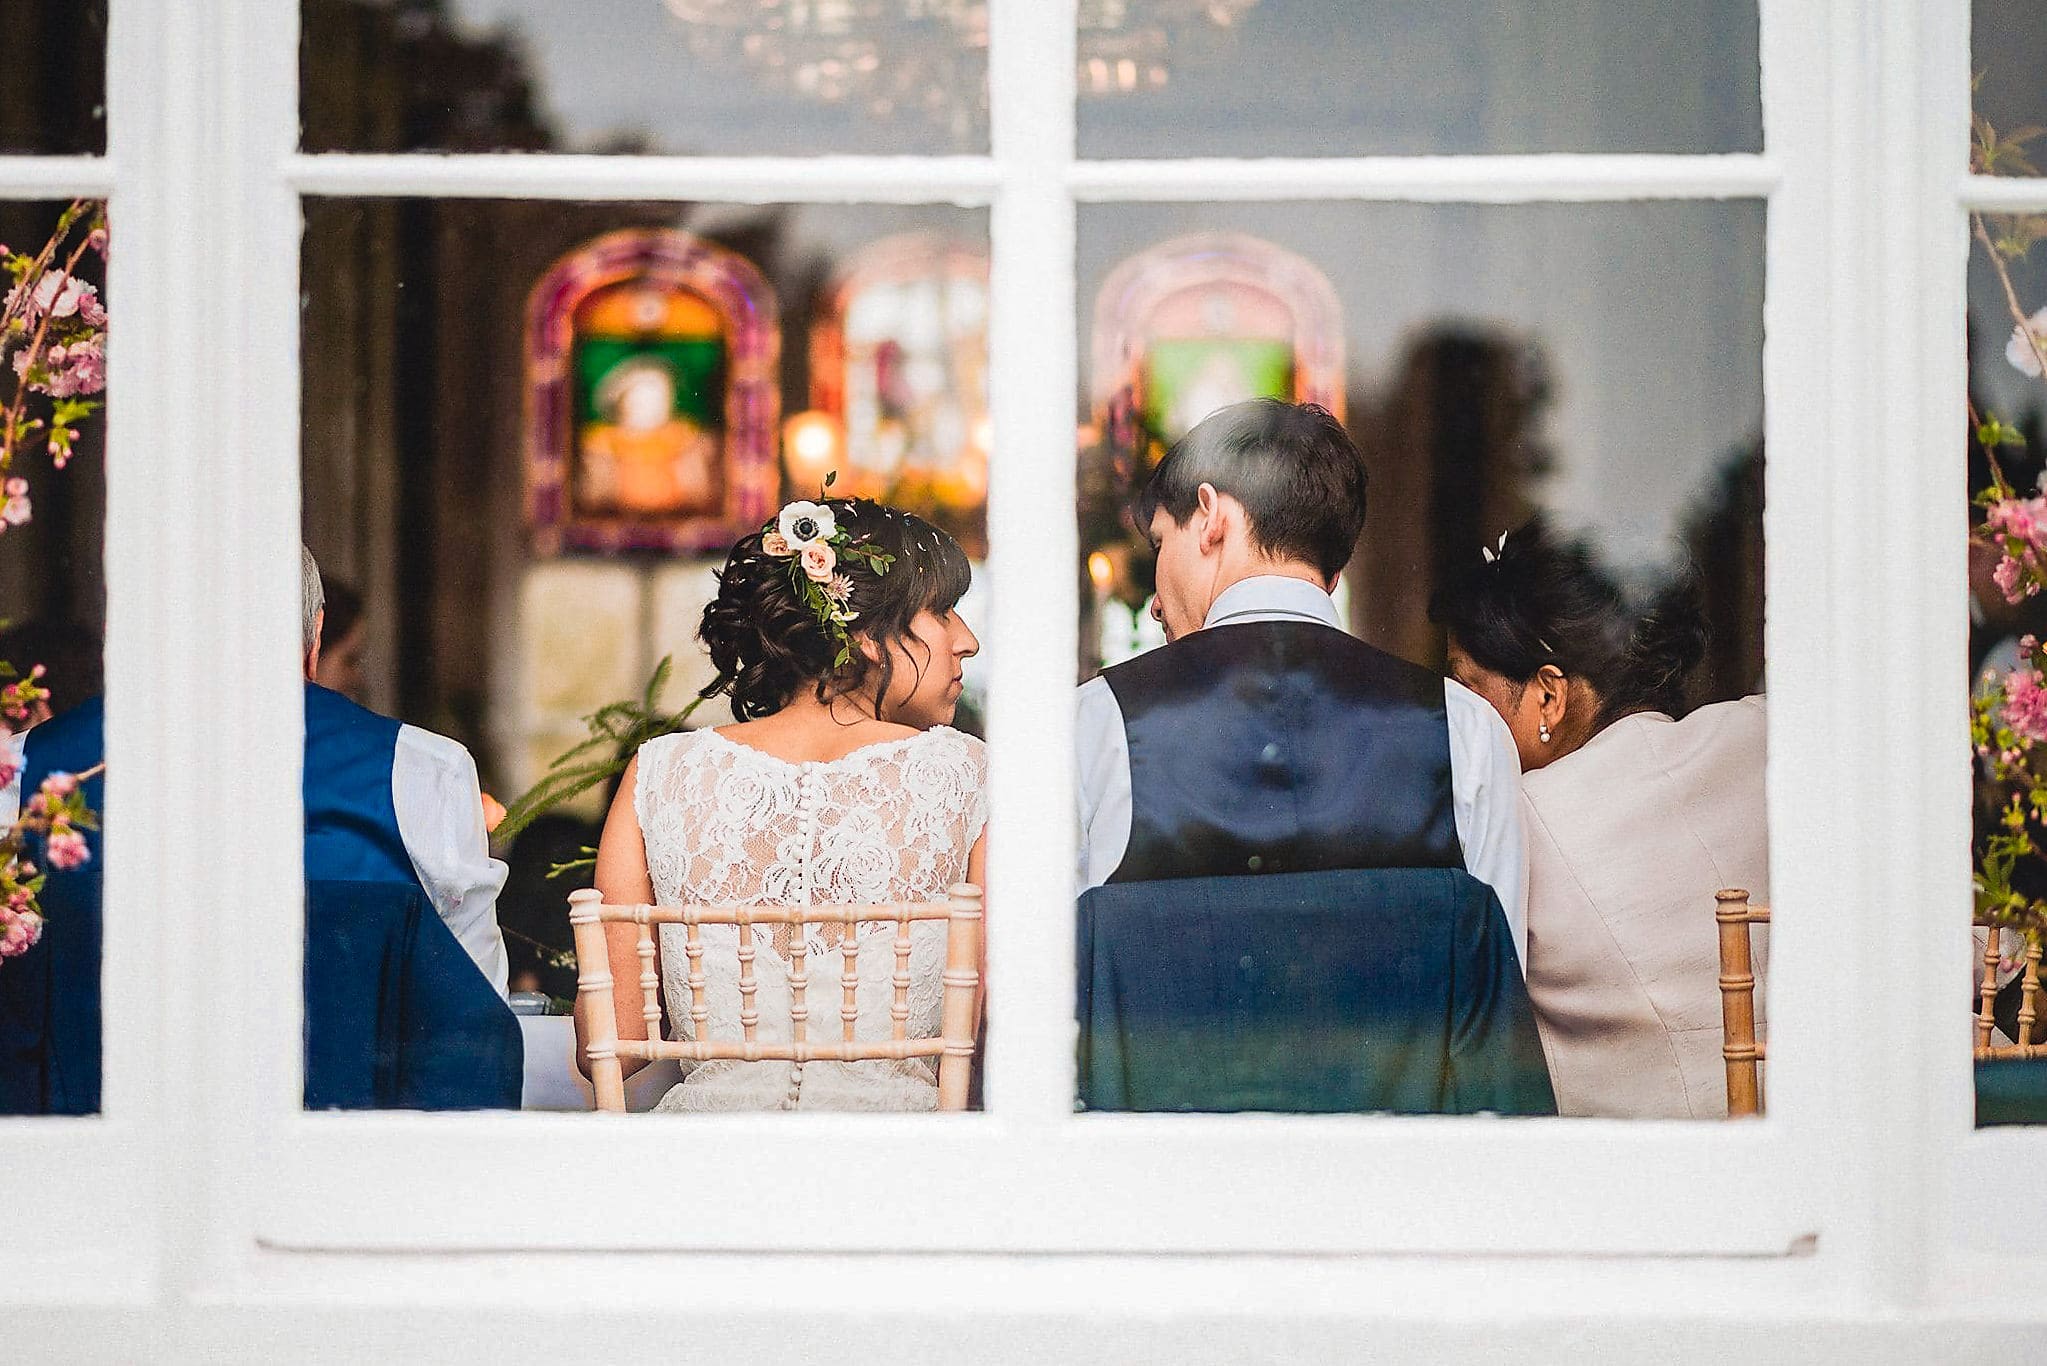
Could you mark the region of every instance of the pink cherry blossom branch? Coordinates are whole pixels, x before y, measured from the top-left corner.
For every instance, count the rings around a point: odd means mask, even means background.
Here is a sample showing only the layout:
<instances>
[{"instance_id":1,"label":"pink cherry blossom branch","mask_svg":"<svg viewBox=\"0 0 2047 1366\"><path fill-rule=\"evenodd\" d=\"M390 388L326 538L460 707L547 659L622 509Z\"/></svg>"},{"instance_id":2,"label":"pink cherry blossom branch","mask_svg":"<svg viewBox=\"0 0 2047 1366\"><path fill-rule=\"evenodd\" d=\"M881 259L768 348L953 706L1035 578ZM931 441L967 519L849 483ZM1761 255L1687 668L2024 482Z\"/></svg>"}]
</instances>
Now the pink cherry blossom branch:
<instances>
[{"instance_id":1,"label":"pink cherry blossom branch","mask_svg":"<svg viewBox=\"0 0 2047 1366\"><path fill-rule=\"evenodd\" d=\"M14 456L20 421L30 389L27 377L29 371L25 369L8 410L4 431L0 429L0 469L8 468ZM27 351L31 367L41 351L57 313L54 298L51 306L44 309ZM72 279L77 265L91 245L89 233L87 238L80 241L65 262L62 272L63 278ZM33 280L24 280L24 287L32 291Z\"/></svg>"}]
</instances>

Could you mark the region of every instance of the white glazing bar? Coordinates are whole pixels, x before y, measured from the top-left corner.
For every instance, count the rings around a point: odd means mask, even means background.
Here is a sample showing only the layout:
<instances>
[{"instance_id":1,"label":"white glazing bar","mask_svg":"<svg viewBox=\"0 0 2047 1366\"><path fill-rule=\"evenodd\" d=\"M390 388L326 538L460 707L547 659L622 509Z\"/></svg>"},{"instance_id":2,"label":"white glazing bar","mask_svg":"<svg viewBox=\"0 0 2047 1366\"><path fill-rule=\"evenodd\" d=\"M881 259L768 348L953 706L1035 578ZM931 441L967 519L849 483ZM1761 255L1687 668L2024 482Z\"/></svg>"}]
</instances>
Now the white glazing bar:
<instances>
[{"instance_id":1,"label":"white glazing bar","mask_svg":"<svg viewBox=\"0 0 2047 1366\"><path fill-rule=\"evenodd\" d=\"M1866 341L1848 349L1874 386L1860 429L1835 448L1843 467L1831 504L1839 577L1840 660L1869 659L1845 693L1834 684L1837 713L1859 732L1841 747L1847 767L1838 773L1859 817L1841 851L1841 865L1855 869L1832 908L1836 934L1853 937L1865 959L1858 1001L1836 1033L1847 1045L1834 1121L1844 1149L1856 1152L1847 1204L1867 1224L1857 1279L1870 1301L1907 1311L1924 1302L1940 1229L1936 1217L1946 1157L1970 1124L1968 1027L1962 1004L1970 973L1970 809L1966 491L1964 481L1966 236L1950 188L1967 155L1971 74L1964 16L1914 0L1864 5L1867 100L1858 123L1865 174L1856 206L1869 229L1862 250L1847 257L1866 310L1851 334ZM1853 394L1853 381L1843 378L1835 393Z\"/></svg>"},{"instance_id":2,"label":"white glazing bar","mask_svg":"<svg viewBox=\"0 0 2047 1366\"><path fill-rule=\"evenodd\" d=\"M1968 208L1996 212L2029 213L2047 213L2047 177L2035 178L1991 177L1970 175L1960 179L1960 193L1963 204Z\"/></svg>"},{"instance_id":3,"label":"white glazing bar","mask_svg":"<svg viewBox=\"0 0 2047 1366\"><path fill-rule=\"evenodd\" d=\"M299 603L299 202L280 172L297 134L298 6L259 0L218 0L208 35L221 53L209 111L213 135L193 193L208 215L233 225L200 261L210 283L206 354L224 359L206 366L203 577L193 598L203 659L233 706L201 706L196 713L206 724L198 781L207 866L228 872L196 890L192 916L205 918L209 976L244 988L210 999L205 1037L211 1143L208 1159L209 1269L224 1275L227 1263L243 1255L263 1172L272 1181L311 1177L279 1133L299 1112L302 1059L302 699Z\"/></svg>"},{"instance_id":4,"label":"white glazing bar","mask_svg":"<svg viewBox=\"0 0 2047 1366\"><path fill-rule=\"evenodd\" d=\"M0 200L33 200L107 196L114 186L114 167L108 158L59 156L0 156Z\"/></svg>"},{"instance_id":5,"label":"white glazing bar","mask_svg":"<svg viewBox=\"0 0 2047 1366\"><path fill-rule=\"evenodd\" d=\"M1860 297L1852 288L1854 244L1834 234L1835 227L1860 228L1856 216L1834 217L1843 209L1852 149L1835 140L1852 133L1852 123L1838 112L1855 88L1829 59L1843 31L1839 5L1765 5L1761 17L1761 91L1770 159L1782 172L1768 204L1763 356L1765 443L1765 648L1769 721L1767 785L1773 919L1768 937L1766 1123L1785 1132L1781 1179L1830 1253L1842 1246L1832 1222L1844 1173L1860 1159L1833 1151L1834 1077L1851 1042L1833 1022L1856 1007L1852 976L1840 970L1842 929L1833 919L1853 897L1843 892L1837 850L1854 835L1853 812L1835 778L1841 754L1858 752L1866 739L1839 712L1832 678L1846 643L1838 636L1836 499L1866 497L1867 489L1835 454L1859 429L1865 398L1846 404L1830 401L1833 383L1860 384L1860 372L1840 362L1857 351L1836 346Z\"/></svg>"},{"instance_id":6,"label":"white glazing bar","mask_svg":"<svg viewBox=\"0 0 2047 1366\"><path fill-rule=\"evenodd\" d=\"M1072 164L1067 181L1080 200L1253 201L1336 199L1498 203L1664 199L1725 199L1766 195L1777 185L1781 167L1768 155L1737 154L1701 156L1544 154L1342 158L1187 159L1164 161L1088 161Z\"/></svg>"},{"instance_id":7,"label":"white glazing bar","mask_svg":"<svg viewBox=\"0 0 2047 1366\"><path fill-rule=\"evenodd\" d=\"M469 155L407 154L289 155L285 164L291 185L307 195L515 198L588 201L631 200L711 201L740 203L829 202L984 205L992 200L1000 179L993 161L980 157L926 158L839 156L808 158L715 158L521 154Z\"/></svg>"},{"instance_id":8,"label":"white glazing bar","mask_svg":"<svg viewBox=\"0 0 2047 1366\"><path fill-rule=\"evenodd\" d=\"M989 511L993 598L987 647L995 663L989 722L991 772L988 919L990 990L986 1096L990 1109L1005 1120L1048 1122L1070 1116L1073 1092L1073 688L1077 641L1075 466L1076 325L1074 272L1075 212L1064 179L1074 144L1075 0L995 0L991 7L990 70L993 148L1006 176L992 213L991 402L995 445Z\"/></svg>"}]
</instances>

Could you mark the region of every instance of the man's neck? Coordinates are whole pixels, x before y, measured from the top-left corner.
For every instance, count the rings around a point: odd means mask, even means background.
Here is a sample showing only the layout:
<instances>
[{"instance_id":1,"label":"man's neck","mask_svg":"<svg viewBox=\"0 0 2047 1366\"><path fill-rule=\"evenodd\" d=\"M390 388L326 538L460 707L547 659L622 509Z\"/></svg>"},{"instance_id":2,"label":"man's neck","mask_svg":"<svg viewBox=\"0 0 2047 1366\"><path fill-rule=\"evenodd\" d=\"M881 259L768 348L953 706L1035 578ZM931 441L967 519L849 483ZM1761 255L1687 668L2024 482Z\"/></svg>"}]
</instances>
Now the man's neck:
<instances>
[{"instance_id":1,"label":"man's neck","mask_svg":"<svg viewBox=\"0 0 2047 1366\"><path fill-rule=\"evenodd\" d=\"M1328 592L1330 585L1324 576L1313 566L1301 561L1269 559L1247 560L1240 565L1225 568L1218 576L1210 602L1211 610L1215 601L1238 584L1257 578L1282 578L1298 580L1310 584L1319 591Z\"/></svg>"}]
</instances>

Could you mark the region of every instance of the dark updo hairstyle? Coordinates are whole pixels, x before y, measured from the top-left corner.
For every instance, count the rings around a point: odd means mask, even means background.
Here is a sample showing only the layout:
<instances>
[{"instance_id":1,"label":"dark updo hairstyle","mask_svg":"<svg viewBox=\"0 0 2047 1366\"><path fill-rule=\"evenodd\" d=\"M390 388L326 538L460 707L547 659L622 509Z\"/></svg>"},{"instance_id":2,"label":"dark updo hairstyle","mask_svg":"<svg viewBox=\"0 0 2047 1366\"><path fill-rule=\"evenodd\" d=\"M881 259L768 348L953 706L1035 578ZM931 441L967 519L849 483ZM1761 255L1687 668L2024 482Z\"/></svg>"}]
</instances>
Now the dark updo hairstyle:
<instances>
[{"instance_id":1,"label":"dark updo hairstyle","mask_svg":"<svg viewBox=\"0 0 2047 1366\"><path fill-rule=\"evenodd\" d=\"M729 694L734 715L742 720L768 716L786 706L803 686L813 686L819 699L846 693L886 697L894 673L889 647L907 637L912 620L923 610L943 614L953 609L970 585L971 567L963 550L950 535L921 518L865 499L824 499L840 531L895 558L882 576L863 560L840 554L837 569L852 585L850 608L857 616L846 631L881 646L876 663L855 646L846 665L835 667L840 642L798 593L791 580L791 558L766 555L760 530L736 541L719 579L718 596L706 607L698 634L719 673L701 695Z\"/></svg>"},{"instance_id":2,"label":"dark updo hairstyle","mask_svg":"<svg viewBox=\"0 0 2047 1366\"><path fill-rule=\"evenodd\" d=\"M1589 684L1601 701L1594 731L1622 716L1647 709L1682 716L1685 678L1704 656L1708 636L1696 575L1687 565L1645 594L1628 592L1597 564L1584 543L1559 541L1537 519L1510 533L1492 558L1476 555L1431 597L1430 618L1444 626L1476 664L1525 687L1546 664Z\"/></svg>"}]
</instances>

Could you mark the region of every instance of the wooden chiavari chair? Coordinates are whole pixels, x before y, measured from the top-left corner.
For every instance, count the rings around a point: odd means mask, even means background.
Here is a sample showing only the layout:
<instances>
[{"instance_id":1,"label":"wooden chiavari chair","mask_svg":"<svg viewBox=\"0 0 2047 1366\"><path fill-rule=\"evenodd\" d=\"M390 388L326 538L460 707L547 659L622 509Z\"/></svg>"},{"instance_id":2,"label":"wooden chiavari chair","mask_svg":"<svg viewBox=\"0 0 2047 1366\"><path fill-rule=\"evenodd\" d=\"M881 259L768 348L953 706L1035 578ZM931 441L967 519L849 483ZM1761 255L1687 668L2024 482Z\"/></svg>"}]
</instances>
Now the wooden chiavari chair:
<instances>
[{"instance_id":1,"label":"wooden chiavari chair","mask_svg":"<svg viewBox=\"0 0 2047 1366\"><path fill-rule=\"evenodd\" d=\"M2002 956L2000 926L1980 919L1975 923L1989 929L1976 1014L1974 1056L1977 1061L2047 1057L2047 1043L2031 1043L2036 1023L2041 1019L2041 997L2042 935L2022 934L2026 947L2022 968L2017 1043L1993 1044L1995 998L2000 993L1996 974Z\"/></svg>"},{"instance_id":2,"label":"wooden chiavari chair","mask_svg":"<svg viewBox=\"0 0 2047 1366\"><path fill-rule=\"evenodd\" d=\"M1769 908L1750 905L1747 890L1727 888L1716 893L1716 919L1718 923L1719 976L1723 1013L1723 1055L1725 1062L1729 1118L1760 1115L1763 1107L1760 1065L1766 1056L1765 1044L1758 1036L1755 1017L1755 984L1751 925L1771 922Z\"/></svg>"},{"instance_id":3,"label":"wooden chiavari chair","mask_svg":"<svg viewBox=\"0 0 2047 1366\"><path fill-rule=\"evenodd\" d=\"M846 1062L937 1057L939 1110L965 1110L971 1077L978 1010L982 893L976 885L958 884L945 902L814 906L609 905L594 888L570 894L570 916L578 964L578 996L588 1023L587 1058L599 1110L625 1111L622 1059ZM805 926L839 924L848 947L856 944L862 924L895 924L891 1038L857 1041L859 953L842 953L840 1039L810 1037ZM932 920L948 922L940 1035L923 1039L908 1038L911 923ZM757 1038L754 925L790 925L790 1040L782 1043ZM701 925L737 925L741 1032L740 1039L709 1039ZM655 926L685 926L693 1040L662 1039L660 991L655 968ZM605 924L634 923L647 1039L623 1039L618 1036Z\"/></svg>"}]
</instances>

